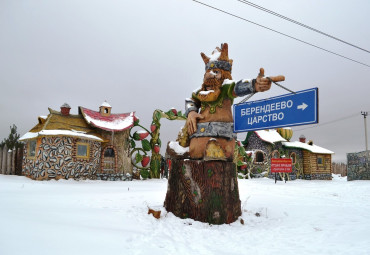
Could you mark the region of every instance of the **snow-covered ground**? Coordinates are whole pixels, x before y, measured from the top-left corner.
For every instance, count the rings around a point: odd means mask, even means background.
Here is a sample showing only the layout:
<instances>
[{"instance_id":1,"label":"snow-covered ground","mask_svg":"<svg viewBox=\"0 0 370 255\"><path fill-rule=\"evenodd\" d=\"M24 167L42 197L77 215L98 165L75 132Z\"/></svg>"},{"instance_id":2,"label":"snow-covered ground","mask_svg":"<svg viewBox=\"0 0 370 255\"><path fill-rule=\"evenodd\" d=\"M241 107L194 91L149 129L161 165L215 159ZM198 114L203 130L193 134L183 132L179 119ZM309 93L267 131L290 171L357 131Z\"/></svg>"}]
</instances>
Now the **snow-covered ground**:
<instances>
[{"instance_id":1,"label":"snow-covered ground","mask_svg":"<svg viewBox=\"0 0 370 255\"><path fill-rule=\"evenodd\" d=\"M227 225L210 225L187 219L180 219L169 213L162 207L166 192L167 180L134 181L130 182L82 181L33 181L24 177L0 175L0 255L31 254L69 254L110 254L279 254L370 254L370 181L357 181L347 182L345 178L336 177L331 181L308 181L298 180L285 183L267 179L239 180L240 196L242 203L244 226L240 221ZM148 207L163 210L159 220L147 214Z\"/></svg>"}]
</instances>

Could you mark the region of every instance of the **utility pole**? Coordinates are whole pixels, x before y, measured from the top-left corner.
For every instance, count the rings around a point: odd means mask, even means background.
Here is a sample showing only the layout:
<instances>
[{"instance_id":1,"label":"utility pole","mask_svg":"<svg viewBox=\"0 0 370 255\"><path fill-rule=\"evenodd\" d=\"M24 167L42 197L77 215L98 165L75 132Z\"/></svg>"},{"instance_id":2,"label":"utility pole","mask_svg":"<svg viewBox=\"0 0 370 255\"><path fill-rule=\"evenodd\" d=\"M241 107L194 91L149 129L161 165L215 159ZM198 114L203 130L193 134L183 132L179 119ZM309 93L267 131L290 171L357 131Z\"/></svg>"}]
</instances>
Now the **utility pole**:
<instances>
[{"instance_id":1,"label":"utility pole","mask_svg":"<svg viewBox=\"0 0 370 255\"><path fill-rule=\"evenodd\" d=\"M365 134L365 139L366 149L367 152L368 148L368 144L367 140L368 142L367 135L367 131L366 118L368 114L368 112L362 112L361 110L361 115L365 116L364 117Z\"/></svg>"}]
</instances>

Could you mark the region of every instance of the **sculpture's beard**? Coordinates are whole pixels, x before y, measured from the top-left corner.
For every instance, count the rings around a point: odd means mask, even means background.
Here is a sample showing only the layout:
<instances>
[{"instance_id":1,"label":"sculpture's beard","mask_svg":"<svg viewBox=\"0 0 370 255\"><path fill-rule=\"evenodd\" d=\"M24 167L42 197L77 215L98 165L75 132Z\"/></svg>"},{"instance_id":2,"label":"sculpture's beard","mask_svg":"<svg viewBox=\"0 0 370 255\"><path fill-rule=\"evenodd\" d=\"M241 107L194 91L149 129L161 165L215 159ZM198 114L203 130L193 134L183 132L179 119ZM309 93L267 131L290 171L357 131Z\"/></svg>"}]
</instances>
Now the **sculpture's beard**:
<instances>
[{"instance_id":1,"label":"sculpture's beard","mask_svg":"<svg viewBox=\"0 0 370 255\"><path fill-rule=\"evenodd\" d=\"M198 93L198 97L200 101L209 102L216 101L219 96L221 92L221 88L222 84L221 80L214 78L210 78L212 79L207 79L202 85L202 90Z\"/></svg>"}]
</instances>

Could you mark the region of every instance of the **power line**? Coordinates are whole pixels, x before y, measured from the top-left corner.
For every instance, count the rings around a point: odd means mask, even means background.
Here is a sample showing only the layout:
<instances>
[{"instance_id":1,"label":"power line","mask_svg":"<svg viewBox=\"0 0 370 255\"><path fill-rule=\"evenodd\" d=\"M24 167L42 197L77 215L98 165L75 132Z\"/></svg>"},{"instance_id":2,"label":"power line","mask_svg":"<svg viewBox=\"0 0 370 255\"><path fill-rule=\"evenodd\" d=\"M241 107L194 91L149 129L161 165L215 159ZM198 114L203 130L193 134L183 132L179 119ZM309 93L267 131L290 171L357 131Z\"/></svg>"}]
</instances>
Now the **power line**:
<instances>
[{"instance_id":1,"label":"power line","mask_svg":"<svg viewBox=\"0 0 370 255\"><path fill-rule=\"evenodd\" d=\"M253 3L249 1L243 0L236 0L242 3L253 7L273 15L293 23L323 35L335 40L339 41L343 43L356 48L365 52L370 53L370 51L367 50L355 45L338 38L326 33L314 28L287 17L275 12L258 5Z\"/></svg>"},{"instance_id":2,"label":"power line","mask_svg":"<svg viewBox=\"0 0 370 255\"><path fill-rule=\"evenodd\" d=\"M356 114L352 114L348 116L337 119L330 121L322 123L308 127L300 129L294 130L295 131L300 131L308 129L315 128L331 124L341 121L352 118L358 116L358 113L354 113Z\"/></svg>"},{"instance_id":3,"label":"power line","mask_svg":"<svg viewBox=\"0 0 370 255\"><path fill-rule=\"evenodd\" d=\"M286 34L270 28L257 23L246 19L231 13L225 11L215 7L196 0L191 0L193 1L200 4L218 11L234 17L253 24L271 31L287 37L295 40L308 45L314 47L332 54L343 58L351 61L365 66L370 67L370 65L366 64L350 58L334 52L323 48L318 46L302 40Z\"/></svg>"}]
</instances>

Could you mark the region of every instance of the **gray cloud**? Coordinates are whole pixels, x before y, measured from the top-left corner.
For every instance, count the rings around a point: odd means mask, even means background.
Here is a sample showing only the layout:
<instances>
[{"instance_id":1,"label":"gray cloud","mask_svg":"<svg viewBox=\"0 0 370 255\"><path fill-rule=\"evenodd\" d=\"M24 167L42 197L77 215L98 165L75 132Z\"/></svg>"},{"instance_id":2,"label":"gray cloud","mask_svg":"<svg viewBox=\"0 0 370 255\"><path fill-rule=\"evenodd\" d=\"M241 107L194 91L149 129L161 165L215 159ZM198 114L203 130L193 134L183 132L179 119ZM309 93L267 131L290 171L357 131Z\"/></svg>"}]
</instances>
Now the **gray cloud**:
<instances>
[{"instance_id":1,"label":"gray cloud","mask_svg":"<svg viewBox=\"0 0 370 255\"><path fill-rule=\"evenodd\" d=\"M166 110L172 107L183 110L185 97L189 97L192 91L201 84L204 68L199 52L208 54L223 42L229 42L229 56L234 59L233 79L254 78L260 67L264 67L267 75L284 74L286 78L284 85L295 91L316 87L320 89L320 122L326 122L357 113L358 117L295 132L293 140L297 139L302 133L318 145L336 152L333 160L344 161L347 152L361 151L365 149L363 120L360 110L370 110L369 98L370 92L368 78L369 68L351 62L199 5L191 1L149 0L127 1L16 1L6 0L0 2L0 105L2 120L0 124L0 140L9 134L9 125L16 124L22 135L36 124L38 115L46 115L48 106L56 110L66 101L72 106L72 112L77 113L77 106L84 106L96 110L105 99L111 104L115 113L135 111L145 125L149 126L154 109ZM264 0L257 4L366 48L370 43L370 34L367 23L370 2L363 0L355 3L343 1L278 1ZM329 39L234 1L204 1L208 3L264 25L338 53L369 64L370 55L366 53ZM162 120L162 137L164 142L175 138L182 123ZM287 93L281 89L274 86L269 92L257 95L253 99L259 99ZM239 134L239 138L244 138L245 134ZM303 126L292 130L300 130Z\"/></svg>"}]
</instances>

